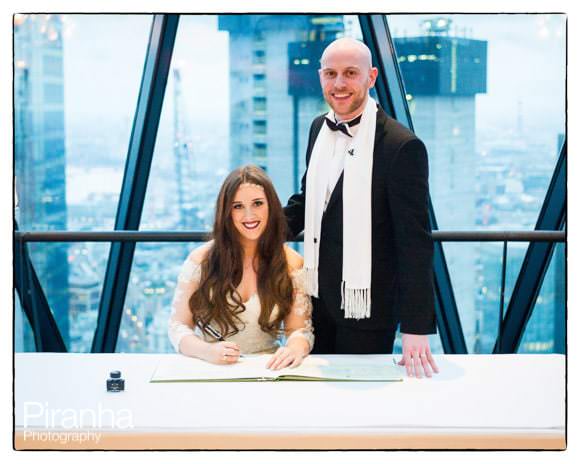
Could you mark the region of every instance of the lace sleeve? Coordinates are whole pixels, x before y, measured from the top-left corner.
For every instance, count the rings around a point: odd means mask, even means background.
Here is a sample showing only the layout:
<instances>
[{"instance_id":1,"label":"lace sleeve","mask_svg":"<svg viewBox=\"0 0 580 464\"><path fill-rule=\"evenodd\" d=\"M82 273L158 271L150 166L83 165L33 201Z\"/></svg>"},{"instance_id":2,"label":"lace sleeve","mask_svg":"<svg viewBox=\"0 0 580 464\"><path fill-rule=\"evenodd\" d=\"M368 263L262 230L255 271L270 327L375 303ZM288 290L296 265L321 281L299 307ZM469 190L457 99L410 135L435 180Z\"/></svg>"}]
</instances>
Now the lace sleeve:
<instances>
[{"instance_id":1,"label":"lace sleeve","mask_svg":"<svg viewBox=\"0 0 580 464\"><path fill-rule=\"evenodd\" d=\"M183 264L178 277L175 291L171 306L171 314L168 323L168 334L170 341L176 352L180 352L179 345L183 337L190 335L199 335L199 331L194 329L192 318L188 303L191 296L198 286L201 274L201 266L193 261L190 255Z\"/></svg>"},{"instance_id":2,"label":"lace sleeve","mask_svg":"<svg viewBox=\"0 0 580 464\"><path fill-rule=\"evenodd\" d=\"M285 322L287 342L297 337L303 337L309 344L309 351L312 350L314 343L314 333L312 325L312 305L310 297L305 291L305 274L304 269L299 269L292 272L291 275L294 287L294 300L290 314L286 318Z\"/></svg>"}]
</instances>

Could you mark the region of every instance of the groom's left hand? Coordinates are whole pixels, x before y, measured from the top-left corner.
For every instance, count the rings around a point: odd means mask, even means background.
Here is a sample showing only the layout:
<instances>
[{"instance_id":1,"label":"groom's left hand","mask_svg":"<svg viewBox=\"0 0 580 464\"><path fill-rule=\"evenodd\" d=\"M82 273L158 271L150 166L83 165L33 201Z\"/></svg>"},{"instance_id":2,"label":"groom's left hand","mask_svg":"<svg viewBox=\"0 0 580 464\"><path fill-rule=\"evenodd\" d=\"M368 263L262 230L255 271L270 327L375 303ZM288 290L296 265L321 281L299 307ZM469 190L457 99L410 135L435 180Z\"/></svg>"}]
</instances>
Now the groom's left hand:
<instances>
[{"instance_id":1,"label":"groom's left hand","mask_svg":"<svg viewBox=\"0 0 580 464\"><path fill-rule=\"evenodd\" d=\"M403 357L398 364L406 367L408 376L412 377L421 378L423 372L426 377L431 377L433 372L438 373L439 370L431 353L427 335L406 334L402 333L402 343Z\"/></svg>"}]
</instances>

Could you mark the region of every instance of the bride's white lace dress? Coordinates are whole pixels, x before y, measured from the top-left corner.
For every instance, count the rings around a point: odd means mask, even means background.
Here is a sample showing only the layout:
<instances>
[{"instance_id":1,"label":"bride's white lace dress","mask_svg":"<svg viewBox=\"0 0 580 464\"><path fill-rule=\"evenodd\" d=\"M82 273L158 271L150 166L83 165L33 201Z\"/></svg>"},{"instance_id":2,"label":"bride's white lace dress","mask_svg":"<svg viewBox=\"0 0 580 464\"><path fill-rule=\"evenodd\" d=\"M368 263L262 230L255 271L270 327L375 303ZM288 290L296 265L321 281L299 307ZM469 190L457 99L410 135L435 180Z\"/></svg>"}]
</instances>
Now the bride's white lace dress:
<instances>
[{"instance_id":1,"label":"bride's white lace dress","mask_svg":"<svg viewBox=\"0 0 580 464\"><path fill-rule=\"evenodd\" d=\"M186 336L193 334L209 342L217 342L215 338L203 332L197 327L193 328L193 320L184 323L175 317L178 312L182 314L189 313L188 303L191 296L198 287L201 275L201 265L195 262L190 255L184 262L179 275L172 305L168 329L169 338L174 348L178 352L181 339ZM242 353L273 353L278 346L276 337L262 330L258 322L261 307L258 294L254 293L244 304L245 310L238 315L243 324L238 327L239 332L224 339L237 343ZM301 326L285 327L286 336L288 341L295 337L302 337L307 340L311 350L314 342L314 336L312 326L312 306L310 298L305 292L304 281L304 269L299 269L290 273L294 288L294 300L291 311L294 320L303 321ZM276 316L278 309L276 306L272 313L272 320Z\"/></svg>"}]
</instances>

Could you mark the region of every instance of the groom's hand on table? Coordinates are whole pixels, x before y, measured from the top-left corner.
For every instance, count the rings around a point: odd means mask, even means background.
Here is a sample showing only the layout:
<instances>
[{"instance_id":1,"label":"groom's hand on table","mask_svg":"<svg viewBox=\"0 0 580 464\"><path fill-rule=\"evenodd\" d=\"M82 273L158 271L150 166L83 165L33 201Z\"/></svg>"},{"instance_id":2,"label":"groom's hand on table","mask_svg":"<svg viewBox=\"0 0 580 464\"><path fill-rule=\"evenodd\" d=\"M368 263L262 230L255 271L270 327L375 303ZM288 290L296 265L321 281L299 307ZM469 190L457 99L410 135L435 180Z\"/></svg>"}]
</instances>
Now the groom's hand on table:
<instances>
[{"instance_id":1,"label":"groom's hand on table","mask_svg":"<svg viewBox=\"0 0 580 464\"><path fill-rule=\"evenodd\" d=\"M407 375L410 377L422 378L423 374L427 377L431 377L433 372L438 373L439 371L431 352L427 335L419 335L402 333L402 343L403 357L397 364L406 367Z\"/></svg>"}]
</instances>

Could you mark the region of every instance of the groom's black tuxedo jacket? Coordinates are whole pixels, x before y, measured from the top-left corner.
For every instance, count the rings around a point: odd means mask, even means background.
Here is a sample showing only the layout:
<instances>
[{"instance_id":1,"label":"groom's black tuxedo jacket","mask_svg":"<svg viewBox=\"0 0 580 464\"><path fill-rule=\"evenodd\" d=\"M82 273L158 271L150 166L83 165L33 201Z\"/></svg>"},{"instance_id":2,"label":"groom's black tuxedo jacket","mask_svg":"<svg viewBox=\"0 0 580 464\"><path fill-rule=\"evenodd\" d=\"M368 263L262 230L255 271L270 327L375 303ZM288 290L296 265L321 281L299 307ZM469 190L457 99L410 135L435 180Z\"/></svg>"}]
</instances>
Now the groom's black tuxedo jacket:
<instances>
[{"instance_id":1,"label":"groom's black tuxedo jacket","mask_svg":"<svg viewBox=\"0 0 580 464\"><path fill-rule=\"evenodd\" d=\"M394 328L398 322L402 333L427 334L436 332L434 305L433 272L432 268L433 246L428 218L428 164L425 146L413 133L378 108L374 152L372 179L372 244L371 319L345 319L341 308L341 292L343 245L343 176L341 175L332 194L322 219L319 256L319 297L330 312L336 324L364 329L381 329ZM290 198L285 210L290 230L295 236L304 229L306 172L302 179L301 191ZM307 171L313 146L324 121L324 115L316 118L311 125L306 157Z\"/></svg>"}]
</instances>

